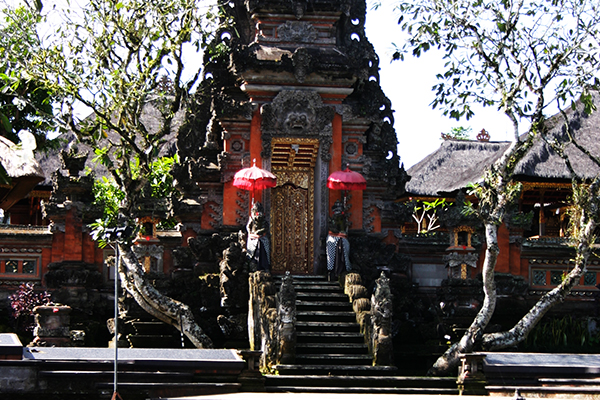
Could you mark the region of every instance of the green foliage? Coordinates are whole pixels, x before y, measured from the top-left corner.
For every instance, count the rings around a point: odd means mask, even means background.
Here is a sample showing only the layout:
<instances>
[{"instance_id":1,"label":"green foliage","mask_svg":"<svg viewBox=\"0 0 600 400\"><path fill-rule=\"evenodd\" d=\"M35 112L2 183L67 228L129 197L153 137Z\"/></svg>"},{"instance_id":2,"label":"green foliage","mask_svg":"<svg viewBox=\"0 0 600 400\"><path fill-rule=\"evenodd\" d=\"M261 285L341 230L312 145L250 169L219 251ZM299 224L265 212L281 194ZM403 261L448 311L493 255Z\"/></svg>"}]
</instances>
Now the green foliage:
<instances>
[{"instance_id":1,"label":"green foliage","mask_svg":"<svg viewBox=\"0 0 600 400\"><path fill-rule=\"evenodd\" d=\"M433 201L423 201L417 200L413 201L413 212L412 216L417 224L417 232L421 234L429 233L439 228L439 212L453 205L444 198L438 198Z\"/></svg>"},{"instance_id":2,"label":"green foliage","mask_svg":"<svg viewBox=\"0 0 600 400\"><path fill-rule=\"evenodd\" d=\"M104 165L127 200L119 203L124 214L129 215L142 198L159 195L168 196L169 178L162 172L174 162L161 159L177 126L172 123L177 113L183 112L191 90L199 79L201 69L187 70L183 52L205 48L214 37L219 11L213 11L214 4L210 2L199 4L194 0L160 0L156 1L126 0L116 2L105 0L89 0L79 8L66 8L61 11L50 10L46 16L33 8L28 10L29 15L42 19L49 15L57 21L56 28L42 42L38 41L30 58L17 61L18 65L27 71L29 76L61 100L61 112L56 119L58 124L75 132L79 139L95 149L96 160ZM14 10L6 14L21 34L29 20ZM83 120L75 116L73 109L86 107L92 114ZM153 190L144 190L149 185Z\"/></svg>"},{"instance_id":3,"label":"green foliage","mask_svg":"<svg viewBox=\"0 0 600 400\"><path fill-rule=\"evenodd\" d=\"M24 7L19 8L2 10L3 17L0 21L0 135L16 143L20 142L16 135L20 130L27 130L34 134L39 148L43 148L57 144L46 139L46 133L54 128L52 103L54 99L52 92L45 88L21 67L23 61L28 62L35 56L35 52L39 47L40 41L35 30L36 25L42 21L42 17ZM24 26L16 26L15 21L17 17Z\"/></svg>"},{"instance_id":4,"label":"green foliage","mask_svg":"<svg viewBox=\"0 0 600 400\"><path fill-rule=\"evenodd\" d=\"M151 197L156 198L169 198L174 195L179 194L173 185L173 178L171 171L174 164L178 163L178 156L176 155L172 157L161 157L159 158L151 164L151 169L149 177L150 185L152 189Z\"/></svg>"},{"instance_id":5,"label":"green foliage","mask_svg":"<svg viewBox=\"0 0 600 400\"><path fill-rule=\"evenodd\" d=\"M472 103L495 107L510 117L515 124L519 118L539 119L546 107L557 100L562 106L569 103L583 93L582 99L591 107L591 100L585 89L590 85L599 86L597 71L598 49L597 42L600 24L600 5L596 0L539 2L532 0L521 1L511 0L500 1L492 0L416 0L399 2L397 8L400 13L399 25L410 36L405 44L396 49L395 59L403 59L407 53L417 57L433 49L442 50L445 62L444 70L437 73L438 83L432 88L436 96L431 106L442 109L443 114L455 119L473 117Z\"/></svg>"},{"instance_id":6,"label":"green foliage","mask_svg":"<svg viewBox=\"0 0 600 400\"><path fill-rule=\"evenodd\" d=\"M24 7L0 10L0 135L15 143L20 142L17 133L22 130L26 130L32 133L35 137L38 149L43 150L58 147L58 139L51 140L46 137L47 133L55 128L53 121L53 102L55 98L51 91L41 85L38 81L28 74L27 69L22 68L22 62L30 61L39 47L39 39L35 30L36 25L41 21L42 17ZM10 179L4 168L0 164L0 184L10 184ZM18 18L22 26L15 23L15 18Z\"/></svg>"},{"instance_id":7,"label":"green foliage","mask_svg":"<svg viewBox=\"0 0 600 400\"><path fill-rule=\"evenodd\" d=\"M106 177L102 177L94 182L93 192L95 199L94 204L100 206L103 210L103 217L90 224L92 231L92 237L98 244L103 249L108 243L104 238L104 233L107 228L116 226L118 219L121 205L125 198L125 194L114 181Z\"/></svg>"},{"instance_id":8,"label":"green foliage","mask_svg":"<svg viewBox=\"0 0 600 400\"><path fill-rule=\"evenodd\" d=\"M549 320L543 321L531 331L523 345L521 350L528 351L551 352L597 352L600 348L600 337L597 331L593 333L589 330L590 318L576 318L569 315L561 318L553 318Z\"/></svg>"},{"instance_id":9,"label":"green foliage","mask_svg":"<svg viewBox=\"0 0 600 400\"><path fill-rule=\"evenodd\" d=\"M471 127L466 128L461 126L457 127L455 127L451 128L450 132L446 133L442 133L442 139L446 140L450 139L457 140L469 140L472 129Z\"/></svg>"},{"instance_id":10,"label":"green foliage","mask_svg":"<svg viewBox=\"0 0 600 400\"><path fill-rule=\"evenodd\" d=\"M118 187L114 181L106 177L102 177L95 181L94 184L93 191L95 199L94 204L97 205L101 205L103 209L103 219L109 221L108 226L114 226L117 220L121 204L125 198L125 193Z\"/></svg>"},{"instance_id":11,"label":"green foliage","mask_svg":"<svg viewBox=\"0 0 600 400\"><path fill-rule=\"evenodd\" d=\"M107 243L103 240L103 235L106 228L116 226L126 197L125 192L117 185L115 181L106 177L102 177L94 182L94 186L93 190L95 199L94 204L100 206L103 210L103 217L91 224L93 238L99 242L101 247L105 247ZM177 156L171 157L161 157L150 164L149 185L151 192L150 197L157 199L166 199L178 194L173 184L173 178L171 174L172 167L178 160ZM139 161L134 157L130 162L133 179L138 179L141 171L139 165ZM106 155L102 149L96 149L97 160L109 160L102 163L110 162L110 158ZM171 228L177 223L172 220L161 221L160 228Z\"/></svg>"},{"instance_id":12,"label":"green foliage","mask_svg":"<svg viewBox=\"0 0 600 400\"><path fill-rule=\"evenodd\" d=\"M527 213L519 212L510 215L509 225L512 227L526 230L530 228L533 221L534 216L534 212L532 211Z\"/></svg>"}]
</instances>

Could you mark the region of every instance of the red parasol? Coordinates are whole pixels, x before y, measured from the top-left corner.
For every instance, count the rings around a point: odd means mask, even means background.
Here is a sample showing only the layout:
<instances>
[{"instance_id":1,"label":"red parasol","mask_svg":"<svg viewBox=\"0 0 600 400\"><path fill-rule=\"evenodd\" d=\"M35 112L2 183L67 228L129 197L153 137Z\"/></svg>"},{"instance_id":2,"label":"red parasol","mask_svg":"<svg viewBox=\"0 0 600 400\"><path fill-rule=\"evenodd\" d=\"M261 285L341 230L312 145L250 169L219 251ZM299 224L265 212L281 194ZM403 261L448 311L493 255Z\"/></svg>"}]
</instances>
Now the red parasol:
<instances>
[{"instance_id":1,"label":"red parasol","mask_svg":"<svg viewBox=\"0 0 600 400\"><path fill-rule=\"evenodd\" d=\"M350 170L347 165L345 169L341 171L337 171L331 174L328 178L327 187L330 189L343 191L343 201L344 209L346 209L347 195L347 191L352 190L362 190L366 189L367 185L365 178L360 173Z\"/></svg>"},{"instance_id":2,"label":"red parasol","mask_svg":"<svg viewBox=\"0 0 600 400\"><path fill-rule=\"evenodd\" d=\"M365 179L360 173L352 171L346 166L345 170L332 173L328 178L327 187L334 190L362 190L366 189L367 184Z\"/></svg>"},{"instance_id":3,"label":"red parasol","mask_svg":"<svg viewBox=\"0 0 600 400\"><path fill-rule=\"evenodd\" d=\"M276 186L276 176L269 172L255 166L255 160L253 160L253 167L242 169L236 173L234 177L233 186L239 188L250 191L252 191L252 201L254 204L254 191L274 187Z\"/></svg>"}]
</instances>

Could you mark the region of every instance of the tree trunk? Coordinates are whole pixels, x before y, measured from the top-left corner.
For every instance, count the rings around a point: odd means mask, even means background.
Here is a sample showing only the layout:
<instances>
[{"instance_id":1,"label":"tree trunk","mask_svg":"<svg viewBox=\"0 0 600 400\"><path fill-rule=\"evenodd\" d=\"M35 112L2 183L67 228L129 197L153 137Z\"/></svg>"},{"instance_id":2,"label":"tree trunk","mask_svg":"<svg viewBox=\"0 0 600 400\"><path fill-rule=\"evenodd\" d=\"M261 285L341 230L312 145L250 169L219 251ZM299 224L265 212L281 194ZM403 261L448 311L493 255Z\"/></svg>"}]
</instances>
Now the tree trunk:
<instances>
[{"instance_id":1,"label":"tree trunk","mask_svg":"<svg viewBox=\"0 0 600 400\"><path fill-rule=\"evenodd\" d=\"M121 282L127 291L146 312L160 320L175 327L187 336L190 341L198 348L213 348L213 342L195 322L192 312L187 305L166 296L157 291L147 279L135 255L130 247L118 244L121 259L119 271Z\"/></svg>"},{"instance_id":2,"label":"tree trunk","mask_svg":"<svg viewBox=\"0 0 600 400\"><path fill-rule=\"evenodd\" d=\"M484 335L482 339L482 347L486 350L497 350L515 346L526 339L527 336L551 307L558 303L562 302L570 292L573 287L579 282L587 267L587 262L591 253L591 247L594 241L594 232L596 225L593 215L586 223L587 217L587 210L583 210L582 223L584 227L579 236L575 266L564 279L559 286L542 296L538 301L520 321L512 328L508 331L504 332L498 332ZM592 202L597 203L593 190L591 193Z\"/></svg>"},{"instance_id":3,"label":"tree trunk","mask_svg":"<svg viewBox=\"0 0 600 400\"><path fill-rule=\"evenodd\" d=\"M485 226L487 249L486 247L485 258L482 271L483 277L484 303L467 331L459 341L455 343L441 356L437 359L435 363L428 372L428 375L448 375L453 369L458 367L460 360L459 358L462 353L470 352L473 348L474 344L482 338L484 329L486 328L494 312L496 304L496 287L494 277L494 271L496 264L499 251L497 234L498 226L492 223L486 223Z\"/></svg>"}]
</instances>

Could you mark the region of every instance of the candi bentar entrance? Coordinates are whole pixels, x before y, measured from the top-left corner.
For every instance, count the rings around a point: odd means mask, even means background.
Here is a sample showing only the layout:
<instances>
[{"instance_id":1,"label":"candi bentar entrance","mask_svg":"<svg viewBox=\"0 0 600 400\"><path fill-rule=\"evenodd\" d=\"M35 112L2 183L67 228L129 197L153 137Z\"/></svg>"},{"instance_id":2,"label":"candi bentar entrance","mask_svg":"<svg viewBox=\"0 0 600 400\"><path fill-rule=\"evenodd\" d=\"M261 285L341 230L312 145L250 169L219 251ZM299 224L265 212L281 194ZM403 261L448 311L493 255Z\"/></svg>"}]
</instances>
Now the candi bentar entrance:
<instances>
[{"instance_id":1,"label":"candi bentar entrance","mask_svg":"<svg viewBox=\"0 0 600 400\"><path fill-rule=\"evenodd\" d=\"M273 273L283 273L287 271L293 274L307 274L312 273L312 262L314 255L314 209L315 199L314 187L315 163L319 147L319 139L297 138L274 138L272 142L272 173L277 176L277 186L271 191L271 238L272 242L271 269Z\"/></svg>"}]
</instances>

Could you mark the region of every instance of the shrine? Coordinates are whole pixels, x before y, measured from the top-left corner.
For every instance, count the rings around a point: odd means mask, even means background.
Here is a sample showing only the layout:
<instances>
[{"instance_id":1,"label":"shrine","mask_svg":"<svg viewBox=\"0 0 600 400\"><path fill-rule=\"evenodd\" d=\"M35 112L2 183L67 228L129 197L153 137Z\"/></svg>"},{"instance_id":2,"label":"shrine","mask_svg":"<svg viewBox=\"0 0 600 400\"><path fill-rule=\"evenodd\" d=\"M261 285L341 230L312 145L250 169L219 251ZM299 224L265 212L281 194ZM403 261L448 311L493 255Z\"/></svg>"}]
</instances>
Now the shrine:
<instances>
[{"instance_id":1,"label":"shrine","mask_svg":"<svg viewBox=\"0 0 600 400\"><path fill-rule=\"evenodd\" d=\"M236 25L219 33L220 39L232 52L207 59L204 85L220 89L206 106L209 132L191 126L189 135L179 135L178 146L183 165L176 172L177 182L196 181L196 186L183 190L186 197L194 201L201 199L201 225L183 233L192 236L216 230L233 230L246 225L250 206L249 193L234 187L233 177L236 172L253 164L276 175L276 186L271 189L258 190L250 195L263 205L270 227L272 272L278 274L288 271L294 274L323 273L325 265L325 240L328 232L327 221L333 205L341 196L341 191L327 189L327 176L346 167L363 174L368 183L366 189L349 191L349 231L369 233L387 232L395 226L391 203L402 193L406 175L399 165L391 104L381 90L378 80L378 58L364 34L365 3L357 1L280 2L276 1L240 2L230 9ZM198 170L209 168L210 163L220 167L213 175L203 174ZM191 222L181 220L185 227ZM215 158L206 157L210 151Z\"/></svg>"},{"instance_id":2,"label":"shrine","mask_svg":"<svg viewBox=\"0 0 600 400\"><path fill-rule=\"evenodd\" d=\"M0 293L6 298L25 283L50 292L52 300L65 306L59 342L92 347L217 347L242 349L249 368L240 379L264 389L257 367L272 374L271 381L291 375L311 380L317 375L347 385L353 374L371 383L402 368L422 374L471 321L482 299L480 275L485 247L480 221L461 210L469 199L467 184L480 181L486 168L501 156L511 143L492 141L484 130L475 141L445 138L439 149L406 172L399 158L392 105L379 86L379 58L365 35L365 0L233 0L221 8L223 21L210 48L204 53L203 79L186 108L177 114L160 153L179 156L171 171L177 195L167 199L140 198L128 222L138 227L125 261L139 268L137 278L153 290L150 296L135 288L136 280L120 277L122 297L113 295L117 273L114 248L100 248L89 227L103 214L93 197L94 180L108 172L92 161L93 150L67 132L63 149L33 158L27 153L25 167L11 168L15 146L0 137L0 161L14 181L0 187L0 207L7 211L0 222ZM570 183L566 169L542 140L538 140L518 166L515 179L524 185L518 208L523 214L499 227L500 256L496 267L499 299L497 328L557 284L572 261L567 229ZM600 260L595 257L561 313L594 309L600 280ZM572 111L573 127L582 143L595 148L599 114L584 115L580 104ZM600 170L571 148L577 171L588 179ZM158 132L155 105L148 103L144 115L149 132ZM559 116L548 119L553 136L563 137ZM397 390L401 380L388 379L389 391ZM170 299L168 306L150 304L156 299ZM244 363L235 356L235 375ZM201 341L190 342L193 329ZM32 343L52 343L42 336Z\"/></svg>"}]
</instances>

